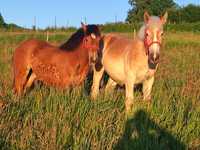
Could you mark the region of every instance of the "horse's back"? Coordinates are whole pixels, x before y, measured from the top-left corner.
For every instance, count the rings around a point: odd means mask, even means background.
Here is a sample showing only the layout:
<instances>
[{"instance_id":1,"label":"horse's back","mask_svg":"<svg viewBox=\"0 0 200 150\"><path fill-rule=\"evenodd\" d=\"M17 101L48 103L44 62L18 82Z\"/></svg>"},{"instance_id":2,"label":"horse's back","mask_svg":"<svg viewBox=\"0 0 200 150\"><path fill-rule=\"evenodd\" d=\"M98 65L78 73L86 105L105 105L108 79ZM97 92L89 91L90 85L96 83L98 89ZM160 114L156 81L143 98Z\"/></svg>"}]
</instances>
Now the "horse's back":
<instances>
[{"instance_id":1,"label":"horse's back","mask_svg":"<svg viewBox=\"0 0 200 150\"><path fill-rule=\"evenodd\" d=\"M48 43L38 40L34 39L31 39L27 40L23 42L15 49L14 56L14 62L17 59L21 59L26 58L28 59L35 50L46 46L47 44Z\"/></svg>"},{"instance_id":2,"label":"horse's back","mask_svg":"<svg viewBox=\"0 0 200 150\"><path fill-rule=\"evenodd\" d=\"M26 70L30 68L31 64L31 59L33 55L37 50L43 48L41 47L45 47L49 44L46 42L34 39L30 39L25 41L24 41L15 49L13 57L13 68L14 74L17 74L21 72L25 72Z\"/></svg>"}]
</instances>

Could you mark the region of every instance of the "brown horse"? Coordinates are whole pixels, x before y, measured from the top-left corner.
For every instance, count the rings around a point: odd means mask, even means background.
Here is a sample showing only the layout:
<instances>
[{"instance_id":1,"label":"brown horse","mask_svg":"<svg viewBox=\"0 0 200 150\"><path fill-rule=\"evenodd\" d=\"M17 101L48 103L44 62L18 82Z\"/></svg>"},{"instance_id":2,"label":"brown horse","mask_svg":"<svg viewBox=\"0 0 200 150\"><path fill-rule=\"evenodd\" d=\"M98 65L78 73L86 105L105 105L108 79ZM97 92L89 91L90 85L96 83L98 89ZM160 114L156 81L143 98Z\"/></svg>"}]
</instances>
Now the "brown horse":
<instances>
[{"instance_id":1,"label":"brown horse","mask_svg":"<svg viewBox=\"0 0 200 150\"><path fill-rule=\"evenodd\" d=\"M56 87L62 89L75 86L79 86L84 80L88 72L91 65L95 63L98 58L99 48L99 44L101 37L100 31L97 25L86 25L82 24L82 28L72 35L67 42L58 47L53 46L46 42L34 39L28 40L24 42L15 50L13 60L14 82L14 90L17 95L21 95L26 89L32 85L35 80L39 80L48 85Z\"/></svg>"},{"instance_id":2,"label":"brown horse","mask_svg":"<svg viewBox=\"0 0 200 150\"><path fill-rule=\"evenodd\" d=\"M135 39L127 39L118 35L106 35L103 39L104 47L103 45L102 63L103 67L100 69L94 69L93 83L91 93L92 98L96 98L96 97L99 92L99 84L103 74L104 70L108 74L110 78L106 86L106 90L112 89L116 84L125 85L126 95L126 100L125 105L128 112L133 104L133 88L135 84L139 83L143 83L143 95L145 100L151 100L151 93L152 87L154 80L154 75L158 65L161 45L163 32L163 26L166 22L167 18L167 13L161 17L151 16L146 12L144 15L144 25L141 27L137 36Z\"/></svg>"}]
</instances>

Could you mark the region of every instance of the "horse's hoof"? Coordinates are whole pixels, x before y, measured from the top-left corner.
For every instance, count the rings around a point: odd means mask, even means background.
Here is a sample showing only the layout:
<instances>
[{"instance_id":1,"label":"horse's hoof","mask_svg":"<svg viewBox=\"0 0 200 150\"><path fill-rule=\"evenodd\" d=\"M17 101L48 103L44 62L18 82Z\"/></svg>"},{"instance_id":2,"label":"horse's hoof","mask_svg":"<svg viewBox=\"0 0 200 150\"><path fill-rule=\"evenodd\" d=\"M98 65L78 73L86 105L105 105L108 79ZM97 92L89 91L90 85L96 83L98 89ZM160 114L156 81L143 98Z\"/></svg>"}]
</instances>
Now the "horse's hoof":
<instances>
[{"instance_id":1,"label":"horse's hoof","mask_svg":"<svg viewBox=\"0 0 200 150\"><path fill-rule=\"evenodd\" d=\"M90 97L91 100L95 101L97 99L97 95L91 94Z\"/></svg>"}]
</instances>

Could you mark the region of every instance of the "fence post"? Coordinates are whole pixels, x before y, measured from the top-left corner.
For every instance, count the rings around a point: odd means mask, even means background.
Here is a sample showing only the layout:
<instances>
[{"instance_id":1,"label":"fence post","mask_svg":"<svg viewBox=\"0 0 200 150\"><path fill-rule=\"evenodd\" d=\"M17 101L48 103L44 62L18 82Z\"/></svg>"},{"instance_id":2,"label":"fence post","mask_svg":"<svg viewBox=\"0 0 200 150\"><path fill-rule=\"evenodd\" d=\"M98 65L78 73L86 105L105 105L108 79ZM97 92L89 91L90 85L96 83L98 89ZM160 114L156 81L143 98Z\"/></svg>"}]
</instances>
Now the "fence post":
<instances>
[{"instance_id":1,"label":"fence post","mask_svg":"<svg viewBox=\"0 0 200 150\"><path fill-rule=\"evenodd\" d=\"M133 33L134 31L134 40L136 36L136 32L135 27Z\"/></svg>"},{"instance_id":2,"label":"fence post","mask_svg":"<svg viewBox=\"0 0 200 150\"><path fill-rule=\"evenodd\" d=\"M46 40L48 43L49 39L49 31L47 29L47 36Z\"/></svg>"}]
</instances>

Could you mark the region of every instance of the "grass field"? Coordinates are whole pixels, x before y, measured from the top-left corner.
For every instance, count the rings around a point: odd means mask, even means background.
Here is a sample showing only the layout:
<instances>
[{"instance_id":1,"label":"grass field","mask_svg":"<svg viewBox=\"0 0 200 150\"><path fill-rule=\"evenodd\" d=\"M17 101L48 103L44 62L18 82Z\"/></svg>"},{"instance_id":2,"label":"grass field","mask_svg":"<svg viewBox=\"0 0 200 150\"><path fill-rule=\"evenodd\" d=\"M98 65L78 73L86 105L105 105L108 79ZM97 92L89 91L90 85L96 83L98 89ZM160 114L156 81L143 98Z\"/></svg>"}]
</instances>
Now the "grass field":
<instances>
[{"instance_id":1,"label":"grass field","mask_svg":"<svg viewBox=\"0 0 200 150\"><path fill-rule=\"evenodd\" d=\"M17 101L12 92L12 79L11 68L13 51L21 41L30 38L46 39L45 33L0 33L0 149L48 149L52 150L61 149L90 149L94 150L115 149L129 149L142 150L150 149L154 150L159 149L163 150L182 149L200 149L200 35L196 33L184 32L186 33L166 33L163 47L161 55L161 60L152 93L153 101L150 106L141 101L142 95L140 91L135 91L135 104L130 117L126 117L124 106L124 90L120 89L109 95L104 95L102 90L102 93L96 101L91 101L87 92L91 81L87 80L85 88L80 90L66 91L58 91L53 88L40 85L36 85L34 89L28 92L28 94ZM49 41L55 45L64 41L69 37L69 33L60 33L56 34L50 34ZM127 36L132 37L133 33L123 33Z\"/></svg>"}]
</instances>

